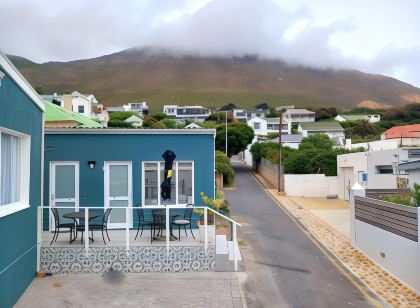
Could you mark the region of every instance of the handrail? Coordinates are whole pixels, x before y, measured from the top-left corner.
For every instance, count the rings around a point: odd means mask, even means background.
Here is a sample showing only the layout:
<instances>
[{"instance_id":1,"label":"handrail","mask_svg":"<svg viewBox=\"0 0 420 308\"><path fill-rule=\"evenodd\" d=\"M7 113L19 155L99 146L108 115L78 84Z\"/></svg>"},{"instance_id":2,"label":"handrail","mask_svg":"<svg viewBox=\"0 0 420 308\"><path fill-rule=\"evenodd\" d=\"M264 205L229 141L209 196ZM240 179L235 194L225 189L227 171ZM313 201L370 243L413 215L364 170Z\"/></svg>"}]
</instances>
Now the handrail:
<instances>
[{"instance_id":1,"label":"handrail","mask_svg":"<svg viewBox=\"0 0 420 308\"><path fill-rule=\"evenodd\" d=\"M233 223L241 227L243 226L239 223L224 215L209 207L206 207L215 213L216 214L217 214L227 220L228 220Z\"/></svg>"}]
</instances>

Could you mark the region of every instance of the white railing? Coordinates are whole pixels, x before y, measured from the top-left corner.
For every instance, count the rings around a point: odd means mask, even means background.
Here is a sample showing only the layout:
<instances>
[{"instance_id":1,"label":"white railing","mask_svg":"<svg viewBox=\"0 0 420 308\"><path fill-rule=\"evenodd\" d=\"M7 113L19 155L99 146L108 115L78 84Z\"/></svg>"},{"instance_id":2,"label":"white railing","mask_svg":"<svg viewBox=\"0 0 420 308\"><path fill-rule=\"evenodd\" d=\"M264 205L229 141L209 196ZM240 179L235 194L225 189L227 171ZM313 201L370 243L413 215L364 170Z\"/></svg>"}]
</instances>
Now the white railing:
<instances>
[{"instance_id":1,"label":"white railing","mask_svg":"<svg viewBox=\"0 0 420 308\"><path fill-rule=\"evenodd\" d=\"M97 207L93 206L85 207L66 207L58 206L54 207L48 206L38 206L38 233L37 231L38 238L38 251L40 251L42 241L43 221L43 215L44 217L43 209L48 209L48 214L50 215L51 208L60 209L66 209L76 211L84 211L85 228L84 231L84 242L86 254L90 253L89 252L89 210L98 210L105 211L108 209L116 209L120 210L124 208L120 207ZM167 252L169 253L171 231L170 233L170 218L169 214L171 209L186 209L186 205L168 205L164 206L156 206L134 207L125 207L125 241L126 250L130 251L130 212L140 208L144 210L152 210L157 209L166 211L165 216L165 224L166 230L165 235ZM237 239L237 226L242 226L239 223L213 209L206 206L193 206L192 210L202 210L204 213L204 242L205 250L208 250L208 212L210 211L228 221L232 223L232 234L234 261L235 271L237 271L238 263L236 252L238 246Z\"/></svg>"}]
</instances>

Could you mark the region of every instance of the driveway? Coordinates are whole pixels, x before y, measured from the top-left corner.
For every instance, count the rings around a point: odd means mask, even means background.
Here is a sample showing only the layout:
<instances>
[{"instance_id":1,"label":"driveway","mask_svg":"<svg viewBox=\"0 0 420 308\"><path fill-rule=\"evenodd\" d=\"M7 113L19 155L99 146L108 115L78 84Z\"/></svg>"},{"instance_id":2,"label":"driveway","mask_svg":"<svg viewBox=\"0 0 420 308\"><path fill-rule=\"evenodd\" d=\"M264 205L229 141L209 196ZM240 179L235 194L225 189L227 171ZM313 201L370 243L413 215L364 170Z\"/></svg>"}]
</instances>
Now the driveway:
<instances>
[{"instance_id":1,"label":"driveway","mask_svg":"<svg viewBox=\"0 0 420 308\"><path fill-rule=\"evenodd\" d=\"M231 205L231 214L235 219L243 224L243 228L239 228L238 234L244 259L244 268L247 275L243 288L249 307L345 307L349 306L362 307L371 307L371 305L355 285L350 282L346 277L296 224L265 192L246 167L239 163L233 163L236 174L236 189L224 192Z\"/></svg>"}]
</instances>

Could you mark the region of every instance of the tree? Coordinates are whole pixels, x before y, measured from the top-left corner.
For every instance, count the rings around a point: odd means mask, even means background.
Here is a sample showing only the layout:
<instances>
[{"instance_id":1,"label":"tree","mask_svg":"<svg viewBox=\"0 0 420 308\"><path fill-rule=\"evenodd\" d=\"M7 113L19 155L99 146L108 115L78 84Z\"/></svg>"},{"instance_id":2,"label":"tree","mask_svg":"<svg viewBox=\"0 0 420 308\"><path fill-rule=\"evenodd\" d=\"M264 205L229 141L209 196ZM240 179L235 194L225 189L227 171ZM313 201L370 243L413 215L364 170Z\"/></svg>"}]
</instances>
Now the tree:
<instances>
[{"instance_id":1,"label":"tree","mask_svg":"<svg viewBox=\"0 0 420 308\"><path fill-rule=\"evenodd\" d=\"M334 118L338 113L339 111L340 110L334 107L327 108L323 107L308 107L307 109L311 111L315 112L315 120L317 121L325 119L329 119Z\"/></svg>"},{"instance_id":2,"label":"tree","mask_svg":"<svg viewBox=\"0 0 420 308\"><path fill-rule=\"evenodd\" d=\"M237 122L233 123L228 123L228 156L230 157L240 152L245 150L252 141L254 137L254 130L245 123ZM225 125L217 125L216 138L216 149L225 152L225 148L226 134Z\"/></svg>"},{"instance_id":3,"label":"tree","mask_svg":"<svg viewBox=\"0 0 420 308\"><path fill-rule=\"evenodd\" d=\"M117 119L110 119L108 122L108 127L128 128L133 128L132 124L123 120Z\"/></svg>"},{"instance_id":4,"label":"tree","mask_svg":"<svg viewBox=\"0 0 420 308\"><path fill-rule=\"evenodd\" d=\"M266 103L261 103L255 106L256 109L269 110L270 108L268 104Z\"/></svg>"},{"instance_id":5,"label":"tree","mask_svg":"<svg viewBox=\"0 0 420 308\"><path fill-rule=\"evenodd\" d=\"M234 109L238 108L237 107L234 103L229 103L219 108L219 111L228 111Z\"/></svg>"},{"instance_id":6,"label":"tree","mask_svg":"<svg viewBox=\"0 0 420 308\"><path fill-rule=\"evenodd\" d=\"M410 116L409 112L405 109L401 108L392 108L385 112L385 113L382 118L384 120L397 120L406 121L410 120Z\"/></svg>"},{"instance_id":7,"label":"tree","mask_svg":"<svg viewBox=\"0 0 420 308\"><path fill-rule=\"evenodd\" d=\"M267 113L266 117L269 118L276 118L280 117L280 112L278 112L275 108L271 108L269 113Z\"/></svg>"},{"instance_id":8,"label":"tree","mask_svg":"<svg viewBox=\"0 0 420 308\"><path fill-rule=\"evenodd\" d=\"M218 123L225 122L226 118L226 113L224 112L214 112L208 116L205 121L213 121ZM229 116L228 118L228 122L231 122L231 118Z\"/></svg>"},{"instance_id":9,"label":"tree","mask_svg":"<svg viewBox=\"0 0 420 308\"><path fill-rule=\"evenodd\" d=\"M318 150L322 149L327 150L331 150L333 145L333 143L327 135L321 134L315 134L307 137L303 138L300 145L299 146L299 150L305 150L318 149Z\"/></svg>"},{"instance_id":10,"label":"tree","mask_svg":"<svg viewBox=\"0 0 420 308\"><path fill-rule=\"evenodd\" d=\"M126 111L116 111L118 112L114 112L110 113L110 120L118 120L123 121L130 117L134 115L134 116L138 116L140 115L136 112Z\"/></svg>"},{"instance_id":11,"label":"tree","mask_svg":"<svg viewBox=\"0 0 420 308\"><path fill-rule=\"evenodd\" d=\"M224 185L229 186L233 185L234 175L234 171L230 163L230 160L228 156L224 153L220 151L216 150L215 153L215 169L221 173L223 174L223 179Z\"/></svg>"},{"instance_id":12,"label":"tree","mask_svg":"<svg viewBox=\"0 0 420 308\"><path fill-rule=\"evenodd\" d=\"M158 122L153 123L151 127L151 128L156 129L163 129L167 128L165 124L160 121L156 121Z\"/></svg>"},{"instance_id":13,"label":"tree","mask_svg":"<svg viewBox=\"0 0 420 308\"><path fill-rule=\"evenodd\" d=\"M152 127L153 124L157 122L159 122L153 117L149 116L145 116L143 120L143 127L148 128Z\"/></svg>"},{"instance_id":14,"label":"tree","mask_svg":"<svg viewBox=\"0 0 420 308\"><path fill-rule=\"evenodd\" d=\"M151 117L155 118L158 121L160 121L168 117L164 112L159 112L155 114Z\"/></svg>"},{"instance_id":15,"label":"tree","mask_svg":"<svg viewBox=\"0 0 420 308\"><path fill-rule=\"evenodd\" d=\"M173 129L178 128L178 126L177 122L173 119L169 118L166 118L160 121L168 128ZM183 128L183 127L184 126L180 127Z\"/></svg>"}]
</instances>

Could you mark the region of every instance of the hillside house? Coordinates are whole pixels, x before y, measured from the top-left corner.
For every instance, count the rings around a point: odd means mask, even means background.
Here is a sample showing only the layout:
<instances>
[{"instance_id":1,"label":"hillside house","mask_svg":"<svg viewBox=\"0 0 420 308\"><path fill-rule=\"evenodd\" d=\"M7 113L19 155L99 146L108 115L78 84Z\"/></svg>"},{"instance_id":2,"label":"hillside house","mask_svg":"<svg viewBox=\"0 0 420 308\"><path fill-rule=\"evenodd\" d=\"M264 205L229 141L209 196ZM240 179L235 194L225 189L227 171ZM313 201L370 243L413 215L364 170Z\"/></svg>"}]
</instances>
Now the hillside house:
<instances>
[{"instance_id":1,"label":"hillside house","mask_svg":"<svg viewBox=\"0 0 420 308\"><path fill-rule=\"evenodd\" d=\"M187 120L187 119L199 122L203 122L206 118L210 116L211 112L210 109L205 108L201 106L188 106L168 105L164 105L163 110L164 113L168 116L174 117L177 120Z\"/></svg>"},{"instance_id":2,"label":"hillside house","mask_svg":"<svg viewBox=\"0 0 420 308\"><path fill-rule=\"evenodd\" d=\"M44 120L46 128L102 128L102 125L98 122L94 120L76 112L69 111L55 104L48 101L44 101L45 105L45 118Z\"/></svg>"},{"instance_id":3,"label":"hillside house","mask_svg":"<svg viewBox=\"0 0 420 308\"><path fill-rule=\"evenodd\" d=\"M382 134L381 137L382 140L397 140L401 146L420 146L420 124L412 124L414 125L395 126L389 129Z\"/></svg>"},{"instance_id":4,"label":"hillside house","mask_svg":"<svg viewBox=\"0 0 420 308\"><path fill-rule=\"evenodd\" d=\"M326 122L305 122L299 123L298 132L302 133L303 137L307 137L311 135L318 134L325 134L338 145L344 145L345 134L343 129L339 123L335 121L330 122L324 121Z\"/></svg>"},{"instance_id":5,"label":"hillside house","mask_svg":"<svg viewBox=\"0 0 420 308\"><path fill-rule=\"evenodd\" d=\"M381 116L377 114L361 115L348 115L338 114L335 118L335 120L340 122L353 121L367 120L368 121L371 123L375 123L380 121L381 120Z\"/></svg>"},{"instance_id":6,"label":"hillside house","mask_svg":"<svg viewBox=\"0 0 420 308\"><path fill-rule=\"evenodd\" d=\"M269 111L270 110L266 110L260 109L256 110L248 111L244 109L232 109L232 116L234 120L237 120L242 122L246 122L250 120L255 117L262 118L266 118L266 116Z\"/></svg>"},{"instance_id":7,"label":"hillside house","mask_svg":"<svg viewBox=\"0 0 420 308\"><path fill-rule=\"evenodd\" d=\"M279 131L279 118L264 118L254 117L247 121L247 125L254 129L254 134L256 135L266 136L270 133L278 133ZM291 128L290 123L286 122L282 122L282 134L290 134L291 130Z\"/></svg>"}]
</instances>

